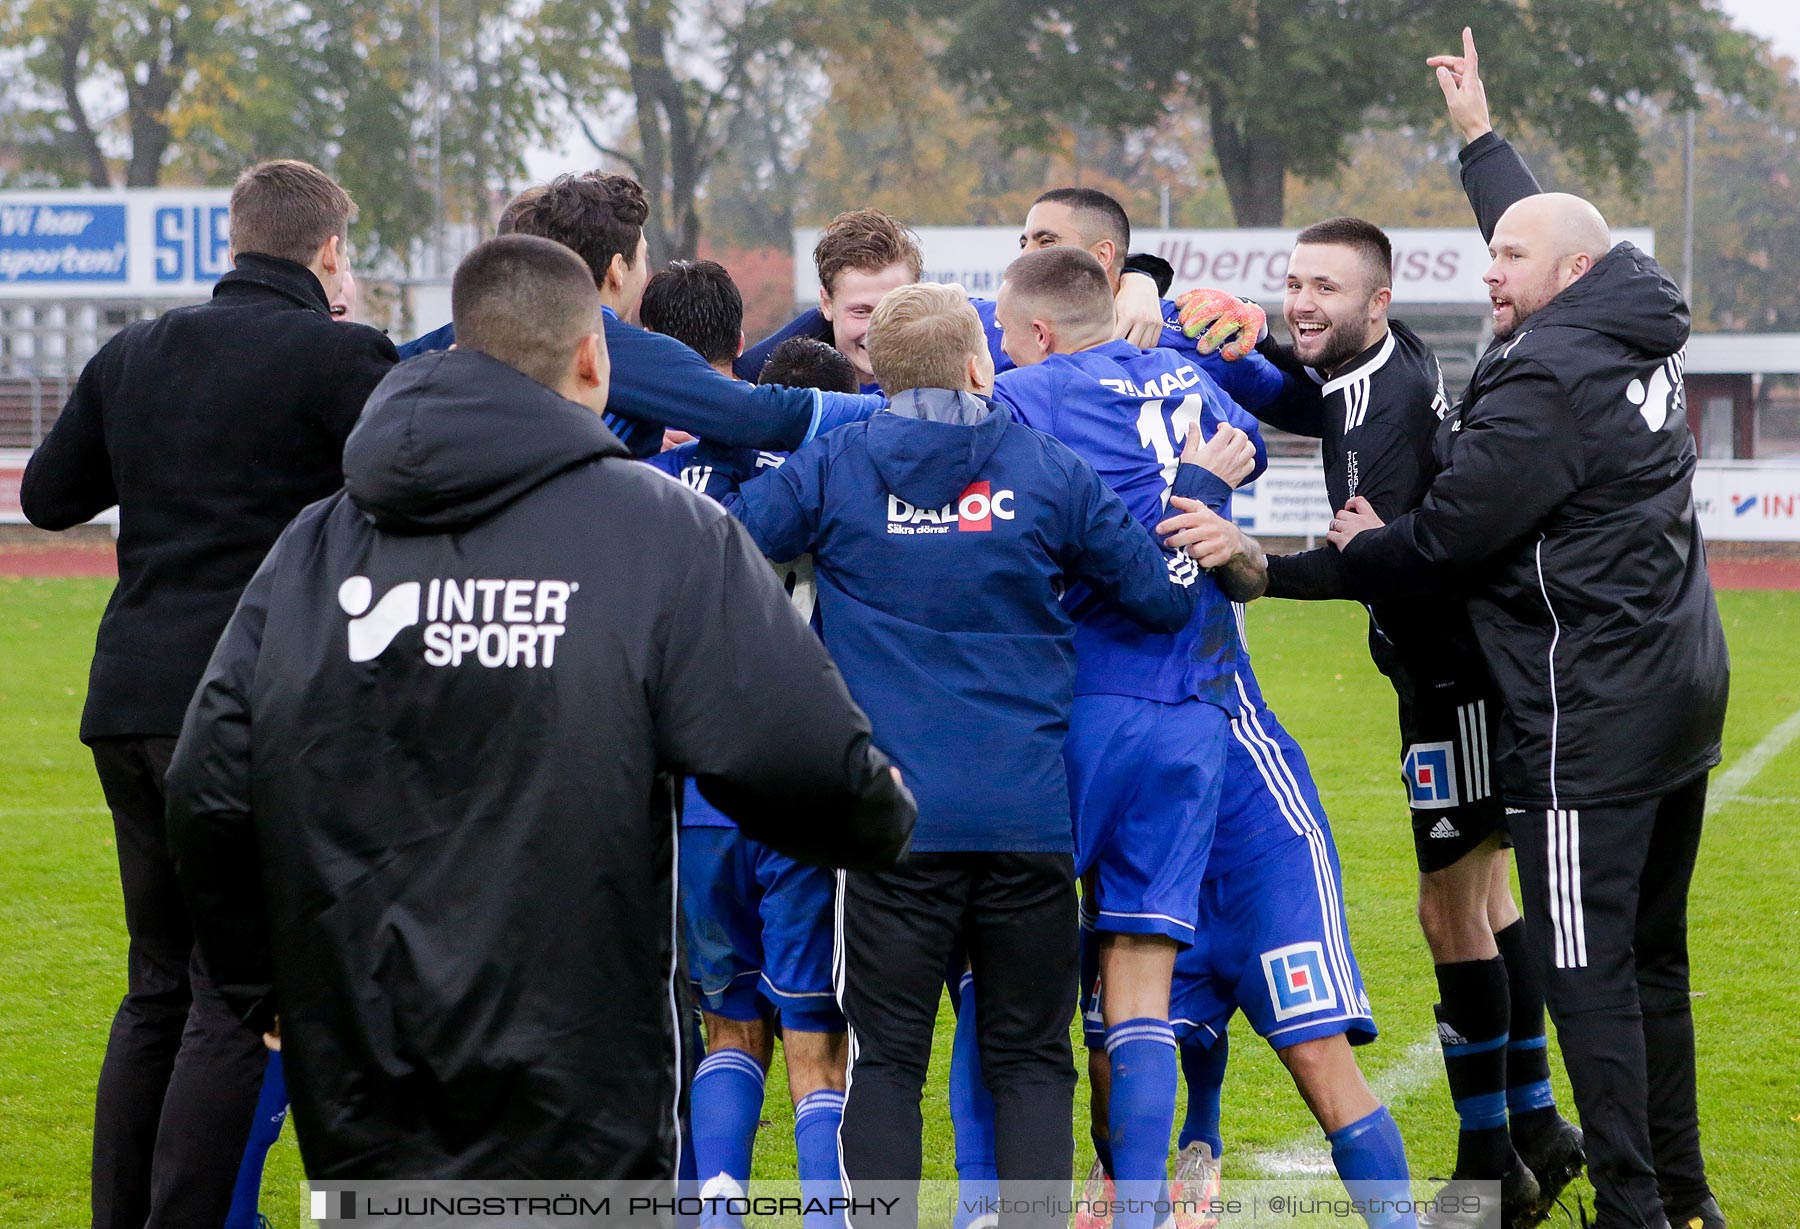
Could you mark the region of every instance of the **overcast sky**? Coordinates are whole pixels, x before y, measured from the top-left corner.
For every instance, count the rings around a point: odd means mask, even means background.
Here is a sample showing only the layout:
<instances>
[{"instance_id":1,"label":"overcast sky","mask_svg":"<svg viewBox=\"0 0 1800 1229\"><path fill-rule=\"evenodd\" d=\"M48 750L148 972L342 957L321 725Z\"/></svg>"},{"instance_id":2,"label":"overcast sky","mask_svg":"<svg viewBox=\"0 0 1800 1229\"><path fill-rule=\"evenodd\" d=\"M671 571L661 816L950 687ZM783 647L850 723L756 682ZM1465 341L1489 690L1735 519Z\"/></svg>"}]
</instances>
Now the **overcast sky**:
<instances>
[{"instance_id":1,"label":"overcast sky","mask_svg":"<svg viewBox=\"0 0 1800 1229\"><path fill-rule=\"evenodd\" d=\"M1723 0L1722 7L1733 19L1735 24L1771 41L1779 52L1800 62L1800 0Z\"/></svg>"}]
</instances>

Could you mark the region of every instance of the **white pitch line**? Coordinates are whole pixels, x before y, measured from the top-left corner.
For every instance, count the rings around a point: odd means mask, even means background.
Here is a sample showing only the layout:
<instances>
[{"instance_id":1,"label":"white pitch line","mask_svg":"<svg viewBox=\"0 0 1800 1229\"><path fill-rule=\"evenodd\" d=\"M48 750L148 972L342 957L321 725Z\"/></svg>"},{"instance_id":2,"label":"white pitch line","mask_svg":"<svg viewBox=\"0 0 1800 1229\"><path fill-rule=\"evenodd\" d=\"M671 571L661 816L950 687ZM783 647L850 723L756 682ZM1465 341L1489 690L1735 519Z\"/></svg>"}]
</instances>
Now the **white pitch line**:
<instances>
[{"instance_id":1,"label":"white pitch line","mask_svg":"<svg viewBox=\"0 0 1800 1229\"><path fill-rule=\"evenodd\" d=\"M1765 735L1757 744L1714 777L1709 788L1708 814L1734 801L1761 802L1769 800L1744 796L1740 792L1753 783L1767 765L1800 736L1800 711L1796 711ZM1435 1037L1412 1045L1402 1059L1370 1081L1372 1090L1385 1106L1402 1100L1434 1079L1441 1066L1441 1051ZM1265 1174L1278 1177L1329 1176L1336 1171L1316 1129L1294 1137L1276 1148L1258 1152L1251 1163ZM1370 791L1339 791L1344 794Z\"/></svg>"},{"instance_id":2,"label":"white pitch line","mask_svg":"<svg viewBox=\"0 0 1800 1229\"><path fill-rule=\"evenodd\" d=\"M1714 777L1710 784L1707 811L1711 813L1726 803L1737 800L1740 791L1751 784L1771 760L1782 753L1800 734L1800 709L1773 729L1751 749Z\"/></svg>"}]
</instances>

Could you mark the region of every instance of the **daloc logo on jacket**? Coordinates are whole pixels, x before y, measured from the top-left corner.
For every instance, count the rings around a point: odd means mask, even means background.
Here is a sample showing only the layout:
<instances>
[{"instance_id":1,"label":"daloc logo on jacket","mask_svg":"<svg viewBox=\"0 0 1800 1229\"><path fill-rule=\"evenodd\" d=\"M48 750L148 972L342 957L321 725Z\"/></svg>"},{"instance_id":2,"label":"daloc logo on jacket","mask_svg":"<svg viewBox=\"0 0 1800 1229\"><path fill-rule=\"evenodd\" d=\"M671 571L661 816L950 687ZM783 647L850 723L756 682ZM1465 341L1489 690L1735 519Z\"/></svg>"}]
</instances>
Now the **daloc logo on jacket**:
<instances>
[{"instance_id":1,"label":"daloc logo on jacket","mask_svg":"<svg viewBox=\"0 0 1800 1229\"><path fill-rule=\"evenodd\" d=\"M432 667L457 666L470 659L485 668L552 667L557 641L567 628L569 601L580 583L553 579L437 579L399 583L374 603L372 582L365 576L351 576L338 589L338 602L350 619L347 632L349 658L353 662L370 662L387 650L399 634L425 620L423 661Z\"/></svg>"},{"instance_id":2,"label":"daloc logo on jacket","mask_svg":"<svg viewBox=\"0 0 1800 1229\"><path fill-rule=\"evenodd\" d=\"M1017 515L1014 507L1015 493L1011 488L992 493L989 481L981 480L970 483L952 503L936 509L918 508L890 493L887 506L888 533L893 534L947 534L953 525L959 532L990 532L994 519L1011 520Z\"/></svg>"}]
</instances>

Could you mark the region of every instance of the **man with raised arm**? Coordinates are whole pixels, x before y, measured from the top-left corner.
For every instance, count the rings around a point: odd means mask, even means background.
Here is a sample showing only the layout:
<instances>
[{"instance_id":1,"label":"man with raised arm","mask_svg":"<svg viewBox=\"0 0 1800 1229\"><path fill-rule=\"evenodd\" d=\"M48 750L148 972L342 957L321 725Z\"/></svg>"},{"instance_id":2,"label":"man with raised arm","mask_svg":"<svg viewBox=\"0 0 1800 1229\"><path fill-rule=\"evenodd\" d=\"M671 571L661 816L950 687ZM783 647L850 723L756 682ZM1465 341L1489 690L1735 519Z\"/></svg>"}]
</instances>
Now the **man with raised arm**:
<instances>
[{"instance_id":1,"label":"man with raised arm","mask_svg":"<svg viewBox=\"0 0 1800 1229\"><path fill-rule=\"evenodd\" d=\"M1704 815L1707 771L1719 762L1729 665L1690 489L1697 455L1688 424L1681 371L1690 318L1679 288L1650 256L1628 243L1614 244L1601 213L1580 197L1542 193L1511 146L1491 131L1473 36L1465 29L1463 54L1431 59L1464 147L1464 183L1494 260L1486 275L1495 337L1439 439L1442 467L1417 508L1387 523L1360 497L1337 514L1328 540L1342 551L1345 592L1367 601L1449 590L1466 592L1476 637L1506 704L1495 766L1516 847L1527 921L1581 1120L1601 1229L1717 1229L1725 1223L1707 1184L1700 1146L1686 939L1686 903Z\"/></svg>"},{"instance_id":2,"label":"man with raised arm","mask_svg":"<svg viewBox=\"0 0 1800 1229\"><path fill-rule=\"evenodd\" d=\"M1453 1179L1500 1182L1508 1216L1528 1219L1547 1211L1582 1165L1580 1133L1557 1114L1550 1086L1542 984L1510 886L1502 800L1493 777L1490 731L1503 721L1502 700L1480 655L1462 596L1451 593L1387 597L1369 604L1369 653L1398 695L1401 750L1419 877L1419 919L1434 960L1440 1001L1434 1006L1450 1089L1460 1122ZM1427 343L1390 314L1392 254L1386 233L1363 219L1341 217L1314 224L1300 232L1288 266L1285 312L1292 350L1265 339L1259 349L1290 373L1287 392L1257 413L1276 427L1321 439L1326 484L1333 508L1360 497L1390 520L1419 505L1437 471L1433 443L1450 411L1438 362ZM1270 596L1327 599L1341 595L1342 556L1330 545L1270 561Z\"/></svg>"}]
</instances>

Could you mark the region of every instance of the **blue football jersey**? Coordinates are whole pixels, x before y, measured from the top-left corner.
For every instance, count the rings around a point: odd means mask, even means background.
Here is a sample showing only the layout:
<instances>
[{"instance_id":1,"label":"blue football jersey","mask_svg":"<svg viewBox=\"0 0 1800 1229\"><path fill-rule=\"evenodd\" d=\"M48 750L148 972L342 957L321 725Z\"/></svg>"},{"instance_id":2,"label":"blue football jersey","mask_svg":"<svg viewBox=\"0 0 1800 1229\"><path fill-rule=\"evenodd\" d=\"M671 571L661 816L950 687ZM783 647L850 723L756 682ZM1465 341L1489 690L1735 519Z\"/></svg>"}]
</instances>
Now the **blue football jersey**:
<instances>
[{"instance_id":1,"label":"blue football jersey","mask_svg":"<svg viewBox=\"0 0 1800 1229\"><path fill-rule=\"evenodd\" d=\"M995 395L1020 421L1057 438L1090 463L1141 523L1150 528L1163 518L1188 426L1197 424L1208 439L1223 421L1244 429L1257 444L1257 475L1267 464L1257 422L1226 395L1192 357L1174 349L1142 350L1120 340L1074 353L1054 355L1041 364L1007 371L996 378ZM1209 579L1192 620L1178 633L1151 632L1080 584L1072 585L1064 599L1076 624L1077 694L1127 694L1168 704L1195 697L1234 712L1239 702L1233 684L1241 647L1230 603Z\"/></svg>"}]
</instances>

